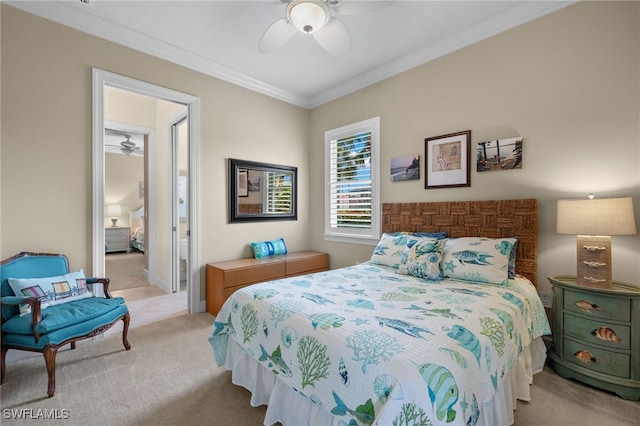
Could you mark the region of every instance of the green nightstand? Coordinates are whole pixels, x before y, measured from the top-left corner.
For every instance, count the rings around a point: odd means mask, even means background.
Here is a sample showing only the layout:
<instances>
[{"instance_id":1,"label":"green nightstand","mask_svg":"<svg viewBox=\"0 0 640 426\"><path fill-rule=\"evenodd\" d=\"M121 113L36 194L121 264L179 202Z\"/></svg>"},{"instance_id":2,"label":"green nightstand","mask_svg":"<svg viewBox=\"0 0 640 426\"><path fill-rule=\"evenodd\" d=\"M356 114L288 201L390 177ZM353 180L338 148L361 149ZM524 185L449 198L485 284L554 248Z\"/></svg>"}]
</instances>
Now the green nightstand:
<instances>
[{"instance_id":1,"label":"green nightstand","mask_svg":"<svg viewBox=\"0 0 640 426\"><path fill-rule=\"evenodd\" d=\"M590 385L613 392L627 400L640 400L640 288L614 281L612 288L606 289L586 287L577 285L576 277L564 276L548 277L553 286L554 332L552 350L549 355L549 361L554 370L562 377L575 379Z\"/></svg>"}]
</instances>

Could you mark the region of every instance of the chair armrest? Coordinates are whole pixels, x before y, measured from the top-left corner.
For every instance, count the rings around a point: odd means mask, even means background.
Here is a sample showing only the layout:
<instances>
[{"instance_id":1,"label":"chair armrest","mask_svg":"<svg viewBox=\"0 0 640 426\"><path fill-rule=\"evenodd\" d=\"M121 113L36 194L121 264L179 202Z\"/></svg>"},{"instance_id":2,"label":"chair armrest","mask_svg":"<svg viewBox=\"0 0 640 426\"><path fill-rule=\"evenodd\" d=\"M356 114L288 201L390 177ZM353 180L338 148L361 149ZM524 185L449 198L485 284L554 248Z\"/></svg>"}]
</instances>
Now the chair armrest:
<instances>
[{"instance_id":1,"label":"chair armrest","mask_svg":"<svg viewBox=\"0 0 640 426\"><path fill-rule=\"evenodd\" d=\"M97 278L93 277L91 278L86 278L87 282L87 284L95 284L97 283L102 284L104 293L105 293L105 298L112 298L112 296L109 291L109 285L110 279L108 278Z\"/></svg>"},{"instance_id":2,"label":"chair armrest","mask_svg":"<svg viewBox=\"0 0 640 426\"><path fill-rule=\"evenodd\" d=\"M36 342L37 342L41 334L35 332L36 326L40 323L41 319L41 300L33 297L19 296L6 296L1 298L0 299L0 303L3 304L13 305L22 304L27 304L31 307L32 323L32 328L34 331L34 335Z\"/></svg>"},{"instance_id":3,"label":"chair armrest","mask_svg":"<svg viewBox=\"0 0 640 426\"><path fill-rule=\"evenodd\" d=\"M35 299L35 298L27 296L6 296L1 298L0 299L0 304L15 305L27 303L26 299Z\"/></svg>"}]
</instances>

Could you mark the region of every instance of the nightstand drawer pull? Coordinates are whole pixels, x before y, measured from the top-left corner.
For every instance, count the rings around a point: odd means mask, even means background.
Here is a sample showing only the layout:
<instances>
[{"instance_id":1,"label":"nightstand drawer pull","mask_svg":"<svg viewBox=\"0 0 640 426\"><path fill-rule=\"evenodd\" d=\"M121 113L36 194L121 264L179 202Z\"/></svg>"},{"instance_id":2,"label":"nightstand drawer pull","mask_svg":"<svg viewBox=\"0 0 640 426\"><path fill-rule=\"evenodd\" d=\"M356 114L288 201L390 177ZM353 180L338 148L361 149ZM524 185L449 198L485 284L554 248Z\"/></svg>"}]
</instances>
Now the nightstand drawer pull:
<instances>
[{"instance_id":1,"label":"nightstand drawer pull","mask_svg":"<svg viewBox=\"0 0 640 426\"><path fill-rule=\"evenodd\" d=\"M597 338L604 341L612 341L616 343L620 343L622 341L610 327L601 326L593 330L591 334Z\"/></svg>"},{"instance_id":2,"label":"nightstand drawer pull","mask_svg":"<svg viewBox=\"0 0 640 426\"><path fill-rule=\"evenodd\" d=\"M588 364L592 362L599 363L599 360L592 355L589 351L585 350L582 350L575 352L574 355L578 360L586 364Z\"/></svg>"},{"instance_id":3,"label":"nightstand drawer pull","mask_svg":"<svg viewBox=\"0 0 640 426\"><path fill-rule=\"evenodd\" d=\"M605 309L589 301L589 300L584 299L575 302L575 306L582 310L583 311L587 312L596 311L604 312L606 310Z\"/></svg>"}]
</instances>

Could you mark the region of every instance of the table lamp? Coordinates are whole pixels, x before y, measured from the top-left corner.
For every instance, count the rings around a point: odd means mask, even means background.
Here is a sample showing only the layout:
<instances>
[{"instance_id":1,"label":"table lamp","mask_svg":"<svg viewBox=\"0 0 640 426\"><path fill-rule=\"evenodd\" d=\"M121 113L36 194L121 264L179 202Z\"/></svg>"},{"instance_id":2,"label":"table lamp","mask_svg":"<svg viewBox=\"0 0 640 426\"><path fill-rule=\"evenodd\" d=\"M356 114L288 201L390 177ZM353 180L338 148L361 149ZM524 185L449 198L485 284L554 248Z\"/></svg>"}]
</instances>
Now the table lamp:
<instances>
[{"instance_id":1,"label":"table lamp","mask_svg":"<svg viewBox=\"0 0 640 426\"><path fill-rule=\"evenodd\" d=\"M119 217L116 217L121 215L121 209L120 205L107 205L107 216L111 216L112 226L113 227L117 227L117 222L118 218Z\"/></svg>"},{"instance_id":2,"label":"table lamp","mask_svg":"<svg viewBox=\"0 0 640 426\"><path fill-rule=\"evenodd\" d=\"M611 247L611 236L637 234L632 201L632 197L604 199L594 199L591 194L587 200L558 200L557 207L557 233L577 235L577 283L584 286L602 288L612 288Z\"/></svg>"}]
</instances>

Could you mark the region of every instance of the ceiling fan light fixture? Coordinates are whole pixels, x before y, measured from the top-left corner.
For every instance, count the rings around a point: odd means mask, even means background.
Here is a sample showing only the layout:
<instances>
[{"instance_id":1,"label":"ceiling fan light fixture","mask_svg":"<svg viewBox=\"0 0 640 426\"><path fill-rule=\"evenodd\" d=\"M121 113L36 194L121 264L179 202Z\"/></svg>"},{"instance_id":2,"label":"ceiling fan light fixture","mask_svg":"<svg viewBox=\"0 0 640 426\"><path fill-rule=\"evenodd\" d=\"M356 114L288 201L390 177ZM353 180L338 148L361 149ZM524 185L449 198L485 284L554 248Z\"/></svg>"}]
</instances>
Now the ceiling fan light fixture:
<instances>
[{"instance_id":1,"label":"ceiling fan light fixture","mask_svg":"<svg viewBox=\"0 0 640 426\"><path fill-rule=\"evenodd\" d=\"M322 28L327 22L329 18L329 11L324 1L300 0L302 1L292 1L287 9L287 17L294 27L303 33L310 34Z\"/></svg>"}]
</instances>

